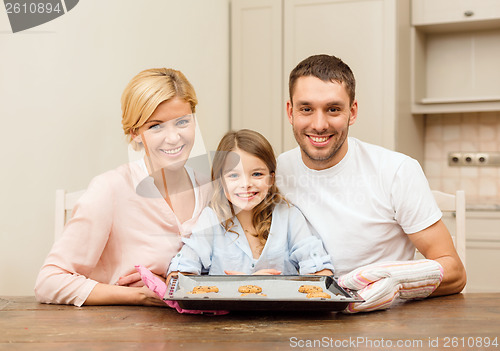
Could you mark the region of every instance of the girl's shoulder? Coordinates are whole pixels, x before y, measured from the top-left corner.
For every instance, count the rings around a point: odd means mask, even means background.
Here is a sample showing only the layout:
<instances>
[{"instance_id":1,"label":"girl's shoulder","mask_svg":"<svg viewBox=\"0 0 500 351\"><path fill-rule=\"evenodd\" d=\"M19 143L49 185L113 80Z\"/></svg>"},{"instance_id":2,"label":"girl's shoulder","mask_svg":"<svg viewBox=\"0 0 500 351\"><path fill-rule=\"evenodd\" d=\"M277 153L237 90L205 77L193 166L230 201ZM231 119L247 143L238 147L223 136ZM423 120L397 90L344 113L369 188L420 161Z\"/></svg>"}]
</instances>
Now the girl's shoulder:
<instances>
[{"instance_id":1,"label":"girl's shoulder","mask_svg":"<svg viewBox=\"0 0 500 351\"><path fill-rule=\"evenodd\" d=\"M200 215L200 218L205 218L209 219L216 218L217 216L215 212L210 206L206 206L202 211Z\"/></svg>"},{"instance_id":2,"label":"girl's shoulder","mask_svg":"<svg viewBox=\"0 0 500 351\"><path fill-rule=\"evenodd\" d=\"M290 216L303 216L302 212L295 206L291 203L286 201L281 201L275 205L275 207L273 211L273 217L276 215L281 215L281 216L285 215L289 217Z\"/></svg>"},{"instance_id":3,"label":"girl's shoulder","mask_svg":"<svg viewBox=\"0 0 500 351\"><path fill-rule=\"evenodd\" d=\"M199 224L207 225L210 224L210 226L220 225L220 221L217 214L214 210L214 209L209 206L206 206L202 211L197 222Z\"/></svg>"}]
</instances>

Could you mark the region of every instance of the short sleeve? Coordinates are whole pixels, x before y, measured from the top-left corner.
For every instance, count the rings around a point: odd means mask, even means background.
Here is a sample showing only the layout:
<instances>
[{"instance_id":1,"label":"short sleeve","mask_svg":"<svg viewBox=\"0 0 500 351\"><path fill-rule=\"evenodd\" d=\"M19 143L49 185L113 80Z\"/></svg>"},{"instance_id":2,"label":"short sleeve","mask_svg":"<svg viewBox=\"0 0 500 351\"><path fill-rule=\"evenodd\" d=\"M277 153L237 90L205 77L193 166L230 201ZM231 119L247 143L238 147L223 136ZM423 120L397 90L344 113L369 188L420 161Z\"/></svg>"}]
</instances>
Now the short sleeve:
<instances>
[{"instance_id":1,"label":"short sleeve","mask_svg":"<svg viewBox=\"0 0 500 351\"><path fill-rule=\"evenodd\" d=\"M423 171L419 163L415 159L407 158L401 165L397 171L391 189L391 198L393 205L396 220L407 234L415 233L425 229L438 221L443 216L435 200Z\"/></svg>"}]
</instances>

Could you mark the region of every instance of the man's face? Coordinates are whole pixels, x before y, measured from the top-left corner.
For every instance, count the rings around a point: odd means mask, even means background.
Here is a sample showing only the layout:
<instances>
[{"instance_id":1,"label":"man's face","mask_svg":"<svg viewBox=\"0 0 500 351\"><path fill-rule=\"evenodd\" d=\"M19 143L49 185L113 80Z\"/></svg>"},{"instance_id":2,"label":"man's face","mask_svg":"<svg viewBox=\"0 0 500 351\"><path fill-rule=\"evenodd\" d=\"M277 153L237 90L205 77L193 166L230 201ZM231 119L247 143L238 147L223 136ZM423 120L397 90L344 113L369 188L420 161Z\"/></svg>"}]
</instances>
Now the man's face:
<instances>
[{"instance_id":1,"label":"man's face","mask_svg":"<svg viewBox=\"0 0 500 351\"><path fill-rule=\"evenodd\" d=\"M338 163L345 155L347 151L347 143L345 143L348 133L349 126L353 124L357 115L357 100L349 105L349 97L343 84L335 82L325 82L313 76L298 77L293 93L292 100L287 102L287 112L289 120L292 125L295 138L301 149L302 158L306 166L312 169L319 170L328 168Z\"/></svg>"}]
</instances>

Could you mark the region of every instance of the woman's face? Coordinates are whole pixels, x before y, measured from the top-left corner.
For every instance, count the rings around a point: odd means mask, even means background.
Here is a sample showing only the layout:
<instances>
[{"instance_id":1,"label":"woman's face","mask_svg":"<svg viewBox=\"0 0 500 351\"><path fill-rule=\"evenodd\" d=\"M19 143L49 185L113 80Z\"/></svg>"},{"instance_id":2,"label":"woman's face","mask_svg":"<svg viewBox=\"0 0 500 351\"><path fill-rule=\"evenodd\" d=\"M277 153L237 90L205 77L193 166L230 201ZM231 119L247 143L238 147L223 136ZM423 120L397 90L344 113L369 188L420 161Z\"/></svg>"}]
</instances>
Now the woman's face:
<instances>
[{"instance_id":1,"label":"woman's face","mask_svg":"<svg viewBox=\"0 0 500 351\"><path fill-rule=\"evenodd\" d=\"M233 162L226 160L223 172L223 180L225 188L225 194L228 200L238 209L242 211L252 211L259 203L263 201L266 196L273 181L272 175L264 162L259 158L237 148L227 157L232 156ZM236 156L239 159L237 163L233 161Z\"/></svg>"},{"instance_id":2,"label":"woman's face","mask_svg":"<svg viewBox=\"0 0 500 351\"><path fill-rule=\"evenodd\" d=\"M191 105L180 97L175 97L167 101L162 102L155 110L148 120L138 129L134 138L135 142L141 142L145 148L149 163L148 166L151 174L163 168L172 171L183 168L188 158L194 143L195 135L195 116L192 114Z\"/></svg>"}]
</instances>

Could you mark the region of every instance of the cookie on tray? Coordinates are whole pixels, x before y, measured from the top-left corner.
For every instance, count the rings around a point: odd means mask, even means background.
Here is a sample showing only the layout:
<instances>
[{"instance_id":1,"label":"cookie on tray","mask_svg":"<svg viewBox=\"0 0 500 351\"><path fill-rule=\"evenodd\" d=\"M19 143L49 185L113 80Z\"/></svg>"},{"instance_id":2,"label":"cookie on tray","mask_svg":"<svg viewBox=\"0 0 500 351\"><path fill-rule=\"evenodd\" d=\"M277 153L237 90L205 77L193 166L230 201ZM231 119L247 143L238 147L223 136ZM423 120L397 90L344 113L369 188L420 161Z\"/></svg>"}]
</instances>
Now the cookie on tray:
<instances>
[{"instance_id":1,"label":"cookie on tray","mask_svg":"<svg viewBox=\"0 0 500 351\"><path fill-rule=\"evenodd\" d=\"M243 293L239 296L267 296L266 294L262 293Z\"/></svg>"},{"instance_id":2,"label":"cookie on tray","mask_svg":"<svg viewBox=\"0 0 500 351\"><path fill-rule=\"evenodd\" d=\"M260 293L262 292L262 288L258 286L254 285L243 285L245 286L241 286L238 288L238 292L243 293Z\"/></svg>"},{"instance_id":3,"label":"cookie on tray","mask_svg":"<svg viewBox=\"0 0 500 351\"><path fill-rule=\"evenodd\" d=\"M304 293L319 292L323 292L323 290L321 287L313 285L301 285L298 290L299 292Z\"/></svg>"},{"instance_id":4,"label":"cookie on tray","mask_svg":"<svg viewBox=\"0 0 500 351\"><path fill-rule=\"evenodd\" d=\"M218 287L214 286L195 286L191 292L188 293L193 294L200 294L213 292L218 293L219 291Z\"/></svg>"},{"instance_id":5,"label":"cookie on tray","mask_svg":"<svg viewBox=\"0 0 500 351\"><path fill-rule=\"evenodd\" d=\"M330 295L324 292L320 291L316 291L314 292L310 292L305 296L308 298L326 298L330 299L331 297Z\"/></svg>"}]
</instances>

